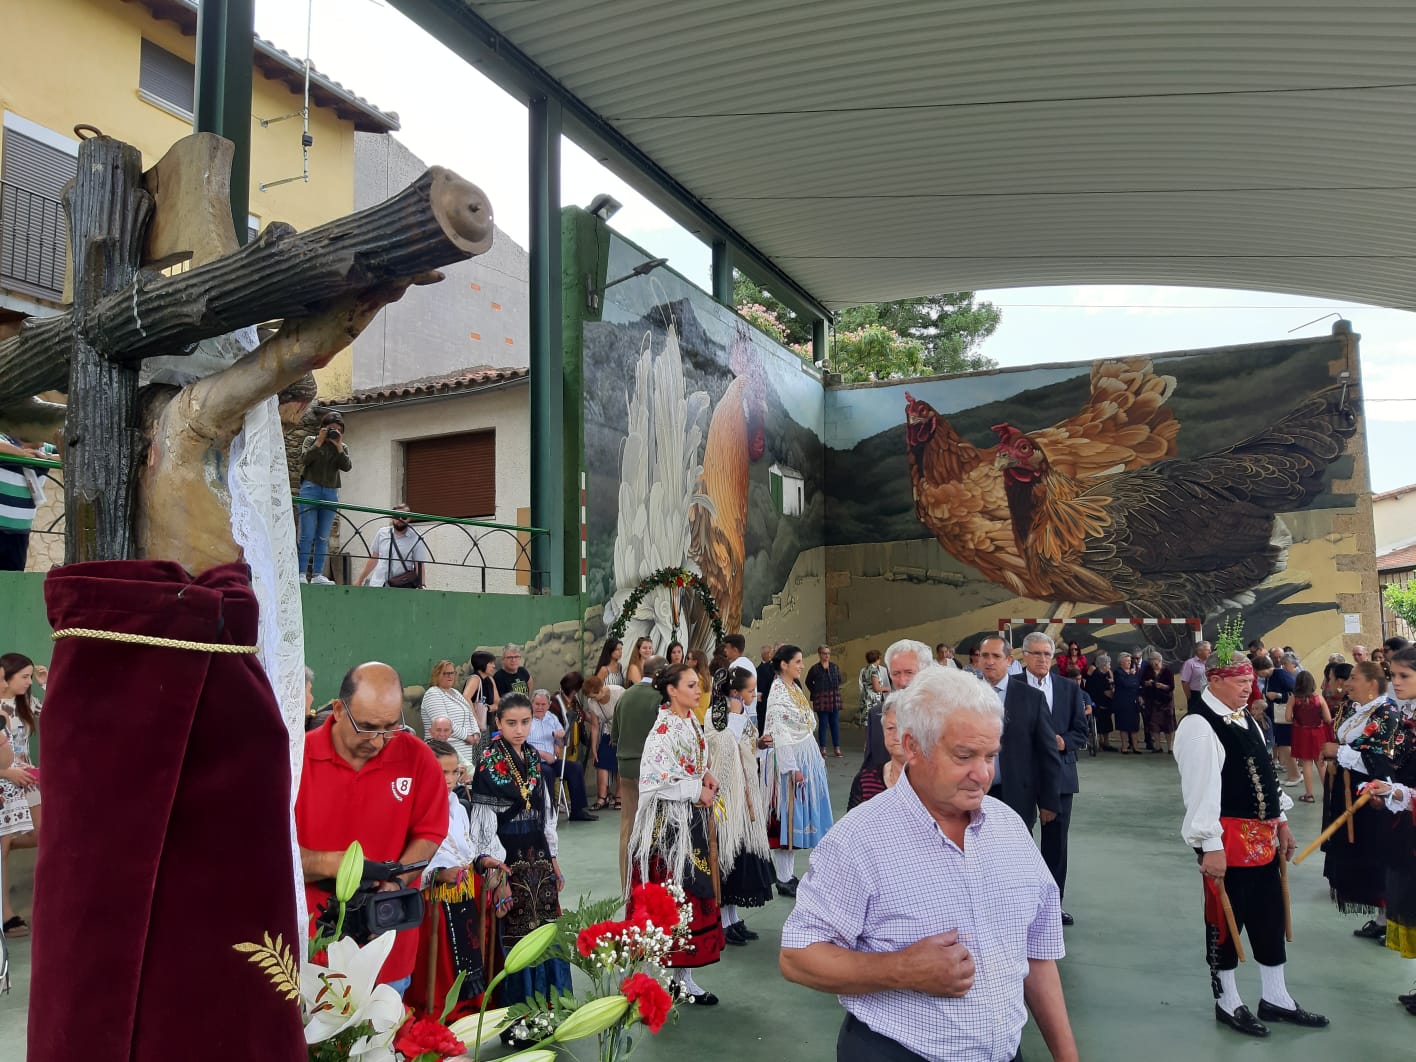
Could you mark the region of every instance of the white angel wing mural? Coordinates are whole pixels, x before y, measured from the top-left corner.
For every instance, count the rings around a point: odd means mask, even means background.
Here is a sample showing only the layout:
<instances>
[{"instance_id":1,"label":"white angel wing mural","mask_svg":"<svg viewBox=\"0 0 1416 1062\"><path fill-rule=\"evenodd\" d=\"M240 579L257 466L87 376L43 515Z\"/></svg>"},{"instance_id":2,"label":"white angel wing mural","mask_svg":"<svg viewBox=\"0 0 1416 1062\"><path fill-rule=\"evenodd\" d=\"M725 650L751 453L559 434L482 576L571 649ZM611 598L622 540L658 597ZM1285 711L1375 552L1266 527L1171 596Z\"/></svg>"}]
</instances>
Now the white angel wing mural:
<instances>
[{"instance_id":1,"label":"white angel wing mural","mask_svg":"<svg viewBox=\"0 0 1416 1062\"><path fill-rule=\"evenodd\" d=\"M695 569L689 560L691 512L695 506L712 506L712 502L699 492L702 473L701 453L710 398L703 390L686 395L681 352L676 324L670 321L662 351L654 354L652 333L645 334L634 373L634 390L627 396L628 430L622 449L614 564L615 592L606 606L605 621L614 624L635 586L652 573L667 566ZM648 635L660 651L675 638L691 645L682 596L685 591L659 588L648 593L625 627L625 641Z\"/></svg>"}]
</instances>

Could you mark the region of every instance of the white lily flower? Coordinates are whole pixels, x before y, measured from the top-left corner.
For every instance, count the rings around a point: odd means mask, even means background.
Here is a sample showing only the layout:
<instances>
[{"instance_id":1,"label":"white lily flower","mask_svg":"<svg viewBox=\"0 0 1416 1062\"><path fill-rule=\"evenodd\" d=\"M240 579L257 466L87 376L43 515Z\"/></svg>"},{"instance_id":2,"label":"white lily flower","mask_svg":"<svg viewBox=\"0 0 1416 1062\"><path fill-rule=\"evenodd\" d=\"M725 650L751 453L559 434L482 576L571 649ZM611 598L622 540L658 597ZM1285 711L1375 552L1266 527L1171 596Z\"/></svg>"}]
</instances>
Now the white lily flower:
<instances>
[{"instance_id":1,"label":"white lily flower","mask_svg":"<svg viewBox=\"0 0 1416 1062\"><path fill-rule=\"evenodd\" d=\"M375 1036L370 1040L391 1042L393 1032L402 1024L405 1014L402 998L390 986L376 983L379 973L393 946L396 933L386 932L362 948L348 937L334 942L327 949L328 967L303 964L300 971L302 999L306 1015L305 1038L308 1044L321 1042L366 1020L372 1024ZM379 1056L370 1056L367 1062L372 1062Z\"/></svg>"},{"instance_id":2,"label":"white lily flower","mask_svg":"<svg viewBox=\"0 0 1416 1062\"><path fill-rule=\"evenodd\" d=\"M508 1017L511 1007L501 1007L488 1010L482 1023L482 1038L479 1046L486 1048L498 1041L501 1033L511 1026L512 1020ZM452 1023L449 1028L453 1035L463 1042L469 1054L476 1043L479 1015L475 1013L466 1016Z\"/></svg>"}]
</instances>

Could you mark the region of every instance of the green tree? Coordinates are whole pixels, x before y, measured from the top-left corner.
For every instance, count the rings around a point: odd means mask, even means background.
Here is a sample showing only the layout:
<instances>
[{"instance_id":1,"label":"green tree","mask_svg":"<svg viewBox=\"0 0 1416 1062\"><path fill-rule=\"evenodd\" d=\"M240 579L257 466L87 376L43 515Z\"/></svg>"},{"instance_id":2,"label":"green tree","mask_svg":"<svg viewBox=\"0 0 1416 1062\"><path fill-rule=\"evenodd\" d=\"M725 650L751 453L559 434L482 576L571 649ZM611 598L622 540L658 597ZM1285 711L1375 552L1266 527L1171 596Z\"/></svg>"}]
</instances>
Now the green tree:
<instances>
[{"instance_id":1,"label":"green tree","mask_svg":"<svg viewBox=\"0 0 1416 1062\"><path fill-rule=\"evenodd\" d=\"M1383 596L1386 607L1405 622L1409 628L1416 629L1416 585L1403 586L1394 584L1390 584L1385 588Z\"/></svg>"},{"instance_id":2,"label":"green tree","mask_svg":"<svg viewBox=\"0 0 1416 1062\"><path fill-rule=\"evenodd\" d=\"M879 379L971 371L996 367L996 362L977 353L980 343L996 330L1002 313L992 302L978 302L974 292L950 292L879 304L869 304L843 309L836 314L834 344L829 360L832 371L840 372L848 381L869 379L871 372ZM765 311L780 328L763 328L770 333L781 334L783 343L806 357L810 357L811 325L770 293L741 272L735 274L734 302L754 322ZM887 342L885 333L895 336L893 342Z\"/></svg>"}]
</instances>

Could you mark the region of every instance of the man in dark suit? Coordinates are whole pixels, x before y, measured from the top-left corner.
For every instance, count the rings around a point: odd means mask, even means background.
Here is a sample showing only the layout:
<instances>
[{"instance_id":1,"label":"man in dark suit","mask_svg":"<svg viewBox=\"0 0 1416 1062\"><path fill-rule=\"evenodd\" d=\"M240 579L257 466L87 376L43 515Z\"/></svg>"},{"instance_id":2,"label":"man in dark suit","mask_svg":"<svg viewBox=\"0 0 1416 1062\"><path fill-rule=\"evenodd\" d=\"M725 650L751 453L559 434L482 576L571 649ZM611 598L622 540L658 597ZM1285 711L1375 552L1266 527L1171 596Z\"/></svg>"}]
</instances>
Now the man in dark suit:
<instances>
[{"instance_id":1,"label":"man in dark suit","mask_svg":"<svg viewBox=\"0 0 1416 1062\"><path fill-rule=\"evenodd\" d=\"M1031 829L1039 817L1045 827L1057 817L1060 805L1062 763L1046 700L1042 694L1021 681L1010 679L1008 669L1012 656L1006 642L999 636L990 636L980 643L980 665L985 681L995 690L1003 704L1005 714L1001 748L995 767L995 779L990 794L1008 804Z\"/></svg>"},{"instance_id":2,"label":"man in dark suit","mask_svg":"<svg viewBox=\"0 0 1416 1062\"><path fill-rule=\"evenodd\" d=\"M1061 761L1058 814L1054 820L1043 825L1041 832L1041 853L1059 888L1064 897L1067 868L1068 835L1074 794L1079 791L1077 750L1086 744L1088 731L1081 691L1077 683L1052 670L1055 646L1050 636L1034 632L1024 639L1024 676L1013 678L1041 693L1047 702L1056 745ZM1073 925L1073 919L1064 909L1062 913L1063 925Z\"/></svg>"}]
</instances>

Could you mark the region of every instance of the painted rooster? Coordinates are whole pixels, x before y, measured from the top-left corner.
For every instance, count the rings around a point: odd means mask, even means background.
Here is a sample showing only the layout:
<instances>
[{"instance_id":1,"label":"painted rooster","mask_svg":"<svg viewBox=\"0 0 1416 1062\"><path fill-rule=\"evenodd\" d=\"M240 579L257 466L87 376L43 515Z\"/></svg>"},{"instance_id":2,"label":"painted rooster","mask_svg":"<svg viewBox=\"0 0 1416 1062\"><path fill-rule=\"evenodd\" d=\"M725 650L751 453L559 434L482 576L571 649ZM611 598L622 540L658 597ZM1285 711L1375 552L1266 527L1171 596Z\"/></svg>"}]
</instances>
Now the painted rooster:
<instances>
[{"instance_id":1,"label":"painted rooster","mask_svg":"<svg viewBox=\"0 0 1416 1062\"><path fill-rule=\"evenodd\" d=\"M1206 617L1240 599L1286 565L1286 531L1276 522L1276 514L1303 509L1323 490L1328 466L1341 455L1355 431L1355 418L1334 387L1316 393L1273 425L1228 448L1199 458L1166 460L1146 467L1083 478L1054 459L1055 443L1042 433L1026 434L1005 423L994 428L1001 440L994 461L1004 476L1013 545L1026 559L1025 594L1040 600L1124 604L1133 615Z\"/></svg>"},{"instance_id":2,"label":"painted rooster","mask_svg":"<svg viewBox=\"0 0 1416 1062\"><path fill-rule=\"evenodd\" d=\"M765 451L766 381L745 329L738 330L729 359L734 378L714 408L705 444L699 493L709 504L696 504L690 514L691 542L689 553L719 606L721 621L726 632L737 632L741 626L750 464L761 459ZM711 630L705 632L709 639L706 648L711 648Z\"/></svg>"},{"instance_id":3,"label":"painted rooster","mask_svg":"<svg viewBox=\"0 0 1416 1062\"><path fill-rule=\"evenodd\" d=\"M1018 595L1031 596L1029 561L1016 536L997 447L979 448L964 440L947 420L927 403L906 393L906 440L917 517L952 555ZM1053 466L1080 483L1119 471L1137 469L1174 455L1179 424L1166 404L1175 388L1175 378L1156 374L1149 358L1133 358L1095 363L1092 368L1088 403L1077 415L1031 436L1052 455Z\"/></svg>"}]
</instances>

